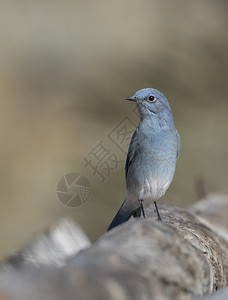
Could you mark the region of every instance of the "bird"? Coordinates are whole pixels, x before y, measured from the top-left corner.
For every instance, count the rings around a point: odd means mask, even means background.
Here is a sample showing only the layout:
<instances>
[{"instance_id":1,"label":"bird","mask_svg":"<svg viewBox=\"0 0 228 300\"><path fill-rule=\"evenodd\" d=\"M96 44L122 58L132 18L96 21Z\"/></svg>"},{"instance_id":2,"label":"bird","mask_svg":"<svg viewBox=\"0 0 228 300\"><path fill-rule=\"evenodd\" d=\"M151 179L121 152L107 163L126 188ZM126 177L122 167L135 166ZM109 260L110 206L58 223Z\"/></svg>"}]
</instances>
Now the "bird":
<instances>
[{"instance_id":1,"label":"bird","mask_svg":"<svg viewBox=\"0 0 228 300\"><path fill-rule=\"evenodd\" d=\"M159 91L153 88L145 88L137 91L132 97L125 98L126 100L135 102L140 116L140 121L131 139L129 146L125 167L126 191L126 197L120 208L108 228L108 231L117 226L129 220L132 215L136 217L142 216L145 217L144 205L153 202L157 213L158 220L161 220L156 201L164 195L169 187L173 179L176 167L176 162L179 157L180 151L180 136L175 126L171 109L167 98Z\"/></svg>"}]
</instances>

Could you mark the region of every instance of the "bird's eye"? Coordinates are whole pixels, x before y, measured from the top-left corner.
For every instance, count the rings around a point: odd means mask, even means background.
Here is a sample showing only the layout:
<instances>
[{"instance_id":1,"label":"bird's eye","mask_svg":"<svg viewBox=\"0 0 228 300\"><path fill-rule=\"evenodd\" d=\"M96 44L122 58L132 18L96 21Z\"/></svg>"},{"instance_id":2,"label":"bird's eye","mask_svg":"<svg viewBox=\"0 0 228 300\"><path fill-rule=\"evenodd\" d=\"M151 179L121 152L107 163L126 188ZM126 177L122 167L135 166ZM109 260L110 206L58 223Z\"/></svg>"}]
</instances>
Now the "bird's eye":
<instances>
[{"instance_id":1,"label":"bird's eye","mask_svg":"<svg viewBox=\"0 0 228 300\"><path fill-rule=\"evenodd\" d=\"M151 94L148 98L148 100L151 102L153 102L157 99L152 95Z\"/></svg>"}]
</instances>

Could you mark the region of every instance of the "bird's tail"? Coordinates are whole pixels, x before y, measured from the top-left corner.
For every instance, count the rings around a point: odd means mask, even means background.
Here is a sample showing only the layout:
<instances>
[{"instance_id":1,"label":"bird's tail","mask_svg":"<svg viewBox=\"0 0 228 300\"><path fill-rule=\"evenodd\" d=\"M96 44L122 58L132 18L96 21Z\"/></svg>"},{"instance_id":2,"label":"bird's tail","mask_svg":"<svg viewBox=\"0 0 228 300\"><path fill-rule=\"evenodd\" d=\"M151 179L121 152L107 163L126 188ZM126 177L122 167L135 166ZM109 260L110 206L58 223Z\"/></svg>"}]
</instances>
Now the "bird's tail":
<instances>
[{"instance_id":1,"label":"bird's tail","mask_svg":"<svg viewBox=\"0 0 228 300\"><path fill-rule=\"evenodd\" d=\"M117 226L129 220L132 215L133 214L135 210L129 209L129 207L126 207L126 199L125 199L117 213L109 226L107 230L108 231Z\"/></svg>"}]
</instances>

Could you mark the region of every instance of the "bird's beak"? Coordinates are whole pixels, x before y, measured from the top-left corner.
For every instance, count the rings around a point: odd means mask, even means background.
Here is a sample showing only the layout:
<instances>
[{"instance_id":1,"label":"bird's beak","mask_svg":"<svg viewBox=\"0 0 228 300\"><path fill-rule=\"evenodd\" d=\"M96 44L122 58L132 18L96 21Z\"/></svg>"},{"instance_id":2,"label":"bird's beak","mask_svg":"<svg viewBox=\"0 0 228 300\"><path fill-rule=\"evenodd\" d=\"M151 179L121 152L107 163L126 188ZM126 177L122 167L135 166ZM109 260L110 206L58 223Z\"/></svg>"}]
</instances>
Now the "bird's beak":
<instances>
[{"instance_id":1,"label":"bird's beak","mask_svg":"<svg viewBox=\"0 0 228 300\"><path fill-rule=\"evenodd\" d=\"M138 100L133 96L131 97L124 98L126 99L124 100L132 101L136 102Z\"/></svg>"}]
</instances>

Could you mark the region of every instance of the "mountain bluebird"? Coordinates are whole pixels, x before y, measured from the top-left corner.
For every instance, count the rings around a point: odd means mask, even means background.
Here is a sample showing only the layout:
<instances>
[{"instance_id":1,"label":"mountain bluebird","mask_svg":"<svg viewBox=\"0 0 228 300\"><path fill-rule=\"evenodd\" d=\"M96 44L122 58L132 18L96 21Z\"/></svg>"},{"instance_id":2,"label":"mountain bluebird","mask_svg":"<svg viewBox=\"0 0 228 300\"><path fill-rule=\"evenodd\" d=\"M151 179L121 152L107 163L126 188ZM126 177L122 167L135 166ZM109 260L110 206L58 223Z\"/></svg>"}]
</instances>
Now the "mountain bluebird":
<instances>
[{"instance_id":1,"label":"mountain bluebird","mask_svg":"<svg viewBox=\"0 0 228 300\"><path fill-rule=\"evenodd\" d=\"M111 223L108 230L128 220L132 215L137 216L143 215L145 218L143 203L154 202L159 221L161 218L157 207L156 200L163 196L173 180L176 164L180 151L180 138L178 132L175 127L171 110L167 98L159 91L152 88L145 88L136 92L135 95L125 99L136 102L140 118L140 122L133 135L130 143L125 167L126 183L127 190L125 200Z\"/></svg>"}]
</instances>

